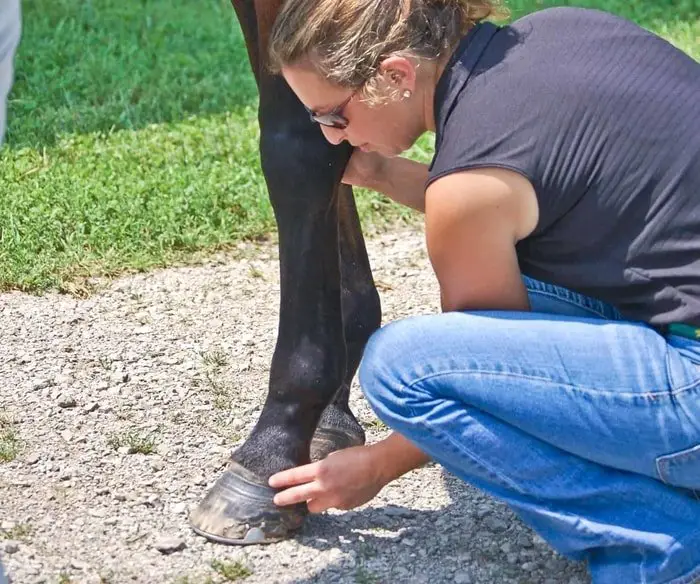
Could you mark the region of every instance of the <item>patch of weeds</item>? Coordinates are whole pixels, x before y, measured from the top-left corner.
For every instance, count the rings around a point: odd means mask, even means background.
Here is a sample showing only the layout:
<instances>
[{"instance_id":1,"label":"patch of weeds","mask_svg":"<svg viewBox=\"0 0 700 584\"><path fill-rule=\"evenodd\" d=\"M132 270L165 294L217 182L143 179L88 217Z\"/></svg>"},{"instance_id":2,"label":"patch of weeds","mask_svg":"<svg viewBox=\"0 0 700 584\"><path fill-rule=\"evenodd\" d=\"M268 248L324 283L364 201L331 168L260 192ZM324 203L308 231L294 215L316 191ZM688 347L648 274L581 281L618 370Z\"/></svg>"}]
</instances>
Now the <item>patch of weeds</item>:
<instances>
[{"instance_id":1,"label":"patch of weeds","mask_svg":"<svg viewBox=\"0 0 700 584\"><path fill-rule=\"evenodd\" d=\"M14 527L8 530L0 530L0 539L27 541L33 530L30 524L24 524L20 523L15 525Z\"/></svg>"},{"instance_id":2,"label":"patch of weeds","mask_svg":"<svg viewBox=\"0 0 700 584\"><path fill-rule=\"evenodd\" d=\"M4 415L0 417L0 462L10 462L16 458L21 448L21 442L14 429L12 420L8 416Z\"/></svg>"},{"instance_id":3,"label":"patch of weeds","mask_svg":"<svg viewBox=\"0 0 700 584\"><path fill-rule=\"evenodd\" d=\"M245 566L240 562L236 561L232 562L215 559L211 561L211 568L225 579L225 580L233 582L244 579L252 575L252 571Z\"/></svg>"},{"instance_id":4,"label":"patch of weeds","mask_svg":"<svg viewBox=\"0 0 700 584\"><path fill-rule=\"evenodd\" d=\"M109 572L101 573L99 576L100 580L100 584L113 584L114 580L114 573L111 569Z\"/></svg>"},{"instance_id":5,"label":"patch of weeds","mask_svg":"<svg viewBox=\"0 0 700 584\"><path fill-rule=\"evenodd\" d=\"M70 574L68 574L64 572L60 572L58 580L58 584L69 584L71 583L71 579L69 575Z\"/></svg>"},{"instance_id":6,"label":"patch of weeds","mask_svg":"<svg viewBox=\"0 0 700 584\"><path fill-rule=\"evenodd\" d=\"M362 424L366 429L377 430L388 430L388 426L382 422L379 418L374 418L370 420L362 423Z\"/></svg>"},{"instance_id":7,"label":"patch of weeds","mask_svg":"<svg viewBox=\"0 0 700 584\"><path fill-rule=\"evenodd\" d=\"M205 366L217 369L226 366L228 362L227 358L226 353L220 350L214 350L202 353L202 361Z\"/></svg>"},{"instance_id":8,"label":"patch of weeds","mask_svg":"<svg viewBox=\"0 0 700 584\"><path fill-rule=\"evenodd\" d=\"M251 265L249 267L249 273L250 277L258 279L265 279L263 272Z\"/></svg>"},{"instance_id":9,"label":"patch of weeds","mask_svg":"<svg viewBox=\"0 0 700 584\"><path fill-rule=\"evenodd\" d=\"M379 584L380 581L377 575L372 572L368 570L363 566L358 566L355 571L354 580L356 584Z\"/></svg>"},{"instance_id":10,"label":"patch of weeds","mask_svg":"<svg viewBox=\"0 0 700 584\"><path fill-rule=\"evenodd\" d=\"M229 389L227 385L217 380L210 372L206 372L205 374L210 392L213 397L213 404L216 409L230 409L231 405L231 397Z\"/></svg>"},{"instance_id":11,"label":"patch of weeds","mask_svg":"<svg viewBox=\"0 0 700 584\"><path fill-rule=\"evenodd\" d=\"M108 357L102 356L100 357L99 358L99 363L102 368L107 371L111 371L111 361Z\"/></svg>"},{"instance_id":12,"label":"patch of weeds","mask_svg":"<svg viewBox=\"0 0 700 584\"><path fill-rule=\"evenodd\" d=\"M127 447L129 455L137 453L144 454L152 454L155 450L155 441L152 435L147 435L141 434L135 430L132 430L122 434L113 434L108 438L107 442L109 446L116 450L122 447Z\"/></svg>"}]
</instances>

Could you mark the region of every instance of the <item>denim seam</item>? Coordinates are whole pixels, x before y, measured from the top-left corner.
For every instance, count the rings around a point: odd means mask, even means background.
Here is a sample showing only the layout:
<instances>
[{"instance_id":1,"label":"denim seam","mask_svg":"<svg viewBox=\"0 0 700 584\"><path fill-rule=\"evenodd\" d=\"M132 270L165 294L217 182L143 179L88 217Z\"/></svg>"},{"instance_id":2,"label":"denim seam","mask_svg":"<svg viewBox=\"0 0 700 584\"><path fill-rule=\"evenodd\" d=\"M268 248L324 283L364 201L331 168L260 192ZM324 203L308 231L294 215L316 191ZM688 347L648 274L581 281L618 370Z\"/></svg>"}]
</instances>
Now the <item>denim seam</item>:
<instances>
[{"instance_id":1,"label":"denim seam","mask_svg":"<svg viewBox=\"0 0 700 584\"><path fill-rule=\"evenodd\" d=\"M602 319L607 320L612 320L610 317L592 306L585 302L580 302L573 298L544 289L532 288L528 288L533 293L563 301L578 308L581 308Z\"/></svg>"},{"instance_id":2,"label":"denim seam","mask_svg":"<svg viewBox=\"0 0 700 584\"><path fill-rule=\"evenodd\" d=\"M696 579L700 577L700 565L697 565L688 573L675 579L669 581L664 584L697 584L700 580Z\"/></svg>"},{"instance_id":3,"label":"denim seam","mask_svg":"<svg viewBox=\"0 0 700 584\"><path fill-rule=\"evenodd\" d=\"M454 369L447 371L433 373L420 377L404 386L409 389L413 389L416 384L442 376L447 376L455 374L468 375L488 375L502 377L511 377L521 379L527 379L565 387L573 391L595 396L605 396L635 398L642 397L675 396L681 393L695 389L700 389L700 380L696 380L685 386L673 389L649 391L640 393L616 392L578 386L562 381L555 381L550 378L512 372L505 372L476 369Z\"/></svg>"}]
</instances>

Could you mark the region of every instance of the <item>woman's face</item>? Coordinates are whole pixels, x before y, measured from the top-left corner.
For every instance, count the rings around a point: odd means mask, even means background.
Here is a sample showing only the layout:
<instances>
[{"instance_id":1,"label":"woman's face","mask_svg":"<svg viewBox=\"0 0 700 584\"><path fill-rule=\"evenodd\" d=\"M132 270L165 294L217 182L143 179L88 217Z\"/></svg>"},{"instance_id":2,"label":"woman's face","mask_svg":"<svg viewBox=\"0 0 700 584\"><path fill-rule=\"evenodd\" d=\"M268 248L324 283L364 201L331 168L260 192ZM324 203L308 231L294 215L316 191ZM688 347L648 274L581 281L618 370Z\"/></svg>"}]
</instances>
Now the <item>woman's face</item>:
<instances>
[{"instance_id":1,"label":"woman's face","mask_svg":"<svg viewBox=\"0 0 700 584\"><path fill-rule=\"evenodd\" d=\"M338 144L345 141L362 150L377 152L385 156L395 156L408 149L424 131L423 109L415 95L415 81L400 73L390 72L382 77L393 79L386 86L378 89L388 91L393 90L398 97L379 105L371 106L363 100L362 91L357 92L335 85L317 73L309 63L285 67L282 71L284 78L306 108L318 116L333 112L344 118L347 124L344 128L320 125L327 140L333 144ZM405 90L411 91L411 97L403 98Z\"/></svg>"}]
</instances>

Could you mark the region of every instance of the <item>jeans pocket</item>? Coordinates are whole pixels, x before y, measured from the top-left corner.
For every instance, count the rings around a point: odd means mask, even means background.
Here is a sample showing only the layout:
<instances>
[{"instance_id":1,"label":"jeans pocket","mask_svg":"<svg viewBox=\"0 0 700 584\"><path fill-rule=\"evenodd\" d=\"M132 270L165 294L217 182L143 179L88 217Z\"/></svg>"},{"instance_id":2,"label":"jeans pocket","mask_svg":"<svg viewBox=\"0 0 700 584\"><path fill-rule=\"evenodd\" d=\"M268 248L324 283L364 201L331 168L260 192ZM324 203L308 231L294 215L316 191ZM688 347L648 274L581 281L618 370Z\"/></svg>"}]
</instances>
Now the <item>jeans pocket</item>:
<instances>
[{"instance_id":1,"label":"jeans pocket","mask_svg":"<svg viewBox=\"0 0 700 584\"><path fill-rule=\"evenodd\" d=\"M696 490L700 490L700 444L674 453L657 457L656 461L657 471L661 480L667 484L680 487Z\"/></svg>"}]
</instances>

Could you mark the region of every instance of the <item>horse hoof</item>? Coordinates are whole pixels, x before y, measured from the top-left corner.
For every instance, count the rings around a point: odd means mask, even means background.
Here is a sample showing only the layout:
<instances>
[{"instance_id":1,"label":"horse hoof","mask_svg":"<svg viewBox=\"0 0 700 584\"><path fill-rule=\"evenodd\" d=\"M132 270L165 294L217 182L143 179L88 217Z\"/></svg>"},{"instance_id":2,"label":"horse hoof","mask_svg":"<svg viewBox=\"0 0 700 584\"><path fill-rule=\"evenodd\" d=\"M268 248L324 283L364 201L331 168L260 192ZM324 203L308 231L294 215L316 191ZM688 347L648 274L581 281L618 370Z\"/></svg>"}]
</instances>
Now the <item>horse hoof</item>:
<instances>
[{"instance_id":1,"label":"horse hoof","mask_svg":"<svg viewBox=\"0 0 700 584\"><path fill-rule=\"evenodd\" d=\"M312 439L310 447L310 458L312 462L318 461L323 459L333 452L354 446L362 446L365 442L365 438L364 433L359 434L325 427L318 427Z\"/></svg>"},{"instance_id":2,"label":"horse hoof","mask_svg":"<svg viewBox=\"0 0 700 584\"><path fill-rule=\"evenodd\" d=\"M234 461L230 461L227 467L199 505L190 515L190 525L196 533L214 542L233 545L244 545L273 543L287 538L302 525L307 510L304 504L292 506L278 507L272 502L276 490L262 483L256 476Z\"/></svg>"}]
</instances>

